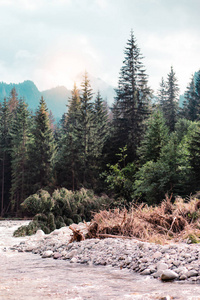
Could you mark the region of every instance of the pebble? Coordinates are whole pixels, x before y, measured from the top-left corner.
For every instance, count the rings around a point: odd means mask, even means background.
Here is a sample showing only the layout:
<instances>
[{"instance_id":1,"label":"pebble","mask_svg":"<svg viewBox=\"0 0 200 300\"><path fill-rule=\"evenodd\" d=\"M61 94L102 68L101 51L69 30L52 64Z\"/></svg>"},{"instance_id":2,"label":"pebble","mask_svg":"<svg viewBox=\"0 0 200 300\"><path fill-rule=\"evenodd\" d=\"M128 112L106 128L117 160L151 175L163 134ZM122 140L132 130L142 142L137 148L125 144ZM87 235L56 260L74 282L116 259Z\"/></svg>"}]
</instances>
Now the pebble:
<instances>
[{"instance_id":1,"label":"pebble","mask_svg":"<svg viewBox=\"0 0 200 300\"><path fill-rule=\"evenodd\" d=\"M194 245L189 245L185 243L164 245L154 244L139 241L135 239L123 239L117 238L95 239L86 240L78 242L69 243L71 231L68 226L58 229L47 235L40 230L34 235L29 237L24 241L16 245L12 246L12 250L15 251L25 252L27 251L38 254L43 258L50 258L67 260L72 263L78 263L92 265L109 265L119 269L128 268L128 269L146 276L152 276L155 278L159 278L164 281L171 280L182 280L200 283L200 266L199 262L200 254L200 247L198 244ZM86 225L80 222L77 226L86 233Z\"/></svg>"}]
</instances>

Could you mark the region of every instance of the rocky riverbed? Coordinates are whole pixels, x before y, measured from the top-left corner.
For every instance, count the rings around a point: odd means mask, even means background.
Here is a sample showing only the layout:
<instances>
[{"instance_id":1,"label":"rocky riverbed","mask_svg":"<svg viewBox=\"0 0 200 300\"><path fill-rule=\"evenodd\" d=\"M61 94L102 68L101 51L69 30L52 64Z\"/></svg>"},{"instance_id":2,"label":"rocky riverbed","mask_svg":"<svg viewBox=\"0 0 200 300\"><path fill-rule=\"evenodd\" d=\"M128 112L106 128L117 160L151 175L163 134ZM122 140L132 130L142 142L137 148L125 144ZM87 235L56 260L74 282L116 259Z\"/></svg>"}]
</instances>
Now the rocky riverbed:
<instances>
[{"instance_id":1,"label":"rocky riverbed","mask_svg":"<svg viewBox=\"0 0 200 300\"><path fill-rule=\"evenodd\" d=\"M24 222L0 221L0 256L1 262L0 271L0 300L13 300L17 299L26 300L48 299L59 300L68 299L85 300L89 299L102 300L141 299L149 300L157 299L161 300L178 299L195 300L200 299L199 270L199 246L185 244L160 246L127 239L107 239L101 240L95 239L79 242L69 243L71 232L68 227L61 228L46 236L42 231L38 231L36 235L30 237L18 238L11 237L14 230ZM163 275L175 277L173 281L163 282L158 279ZM86 230L84 224L80 224L82 231Z\"/></svg>"},{"instance_id":2,"label":"rocky riverbed","mask_svg":"<svg viewBox=\"0 0 200 300\"><path fill-rule=\"evenodd\" d=\"M71 263L78 263L90 265L107 265L121 269L126 268L142 275L149 275L155 278L159 278L164 281L171 280L177 280L200 283L200 246L197 244L171 244L162 246L160 245L143 242L133 239L112 238L100 239L93 239L77 242L69 243L71 231L68 227L64 227L54 231L50 234L46 236L40 229L35 235L13 247L12 250L17 250L21 252L31 252L39 255L43 258L50 258L67 260ZM85 234L86 229L84 224L80 222L79 227Z\"/></svg>"}]
</instances>

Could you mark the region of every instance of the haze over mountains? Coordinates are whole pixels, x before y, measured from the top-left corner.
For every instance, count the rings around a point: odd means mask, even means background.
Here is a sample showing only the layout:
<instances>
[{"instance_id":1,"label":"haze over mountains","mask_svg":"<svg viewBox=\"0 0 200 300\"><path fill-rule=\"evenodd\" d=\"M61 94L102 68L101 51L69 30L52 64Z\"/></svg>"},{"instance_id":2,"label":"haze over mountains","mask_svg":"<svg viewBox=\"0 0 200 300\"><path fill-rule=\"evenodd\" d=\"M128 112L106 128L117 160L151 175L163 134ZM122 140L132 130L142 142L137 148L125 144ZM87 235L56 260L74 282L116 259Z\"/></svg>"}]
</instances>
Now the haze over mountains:
<instances>
[{"instance_id":1,"label":"haze over mountains","mask_svg":"<svg viewBox=\"0 0 200 300\"><path fill-rule=\"evenodd\" d=\"M11 89L15 87L19 98L23 98L28 105L29 109L35 111L38 107L41 96L43 96L47 104L49 111L51 110L54 116L57 120L61 118L64 112L67 112L67 108L68 100L71 96L71 91L64 86L60 86L47 90L43 91L39 91L37 87L33 81L27 80L19 84L12 83L8 84L3 82L0 83L0 102L2 102L5 97L9 97ZM94 94L94 99L98 90L99 90L103 99L108 102L109 107L113 103L115 95L114 88L99 78L96 78L92 76L89 76L91 84ZM79 88L82 81L81 75L77 75L77 85Z\"/></svg>"}]
</instances>

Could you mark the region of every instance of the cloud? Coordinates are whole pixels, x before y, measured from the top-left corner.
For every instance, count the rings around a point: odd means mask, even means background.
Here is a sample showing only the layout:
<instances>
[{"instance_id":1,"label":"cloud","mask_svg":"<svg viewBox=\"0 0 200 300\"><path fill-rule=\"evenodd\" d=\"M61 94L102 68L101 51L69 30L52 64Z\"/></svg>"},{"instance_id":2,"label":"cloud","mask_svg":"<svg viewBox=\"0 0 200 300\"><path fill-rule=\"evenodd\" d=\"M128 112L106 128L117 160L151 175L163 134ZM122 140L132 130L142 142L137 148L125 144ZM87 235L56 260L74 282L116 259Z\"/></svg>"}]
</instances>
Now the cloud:
<instances>
[{"instance_id":1,"label":"cloud","mask_svg":"<svg viewBox=\"0 0 200 300\"><path fill-rule=\"evenodd\" d=\"M170 71L170 66L173 65L183 89L192 73L199 69L199 39L200 31L199 20L200 0L181 1L167 0L48 0L0 0L0 18L1 22L0 37L1 41L0 56L1 65L0 80L9 80L9 74L11 80L23 78L36 80L40 90L55 84L63 84L73 80L74 74L86 70L98 77L102 77L110 83L116 84L124 56L124 49L132 27L142 53L145 57L144 61L152 87L156 89L161 78Z\"/></svg>"}]
</instances>

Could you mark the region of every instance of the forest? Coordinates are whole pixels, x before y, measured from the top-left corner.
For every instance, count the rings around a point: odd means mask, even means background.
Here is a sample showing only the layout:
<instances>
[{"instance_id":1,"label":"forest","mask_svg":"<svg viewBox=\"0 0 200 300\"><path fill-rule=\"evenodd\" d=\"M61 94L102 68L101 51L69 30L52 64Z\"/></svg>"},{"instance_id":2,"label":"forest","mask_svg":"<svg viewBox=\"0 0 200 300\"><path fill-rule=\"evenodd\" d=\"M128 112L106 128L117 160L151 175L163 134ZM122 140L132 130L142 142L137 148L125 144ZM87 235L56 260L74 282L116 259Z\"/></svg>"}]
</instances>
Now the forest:
<instances>
[{"instance_id":1,"label":"forest","mask_svg":"<svg viewBox=\"0 0 200 300\"><path fill-rule=\"evenodd\" d=\"M106 193L112 201L112 207L127 206L133 203L159 204L167 194L173 198L179 195L184 198L198 192L200 188L200 70L193 75L186 88L182 105L179 104L179 87L174 68L169 66L168 78L161 78L160 86L156 96L148 84L148 78L143 62L143 58L132 30L130 36L125 47L123 64L119 72L119 79L113 106L109 107L101 96L101 91L94 95L87 73L83 76L82 84L79 90L75 84L68 102L68 110L56 125L53 116L53 112L49 112L44 98L38 99L39 105L36 112L31 112L24 99L19 98L14 87L11 91L9 96L0 105L0 217L21 217L21 204L26 198L42 189L52 195L56 189L64 188L74 193L84 188L99 196Z\"/></svg>"}]
</instances>

